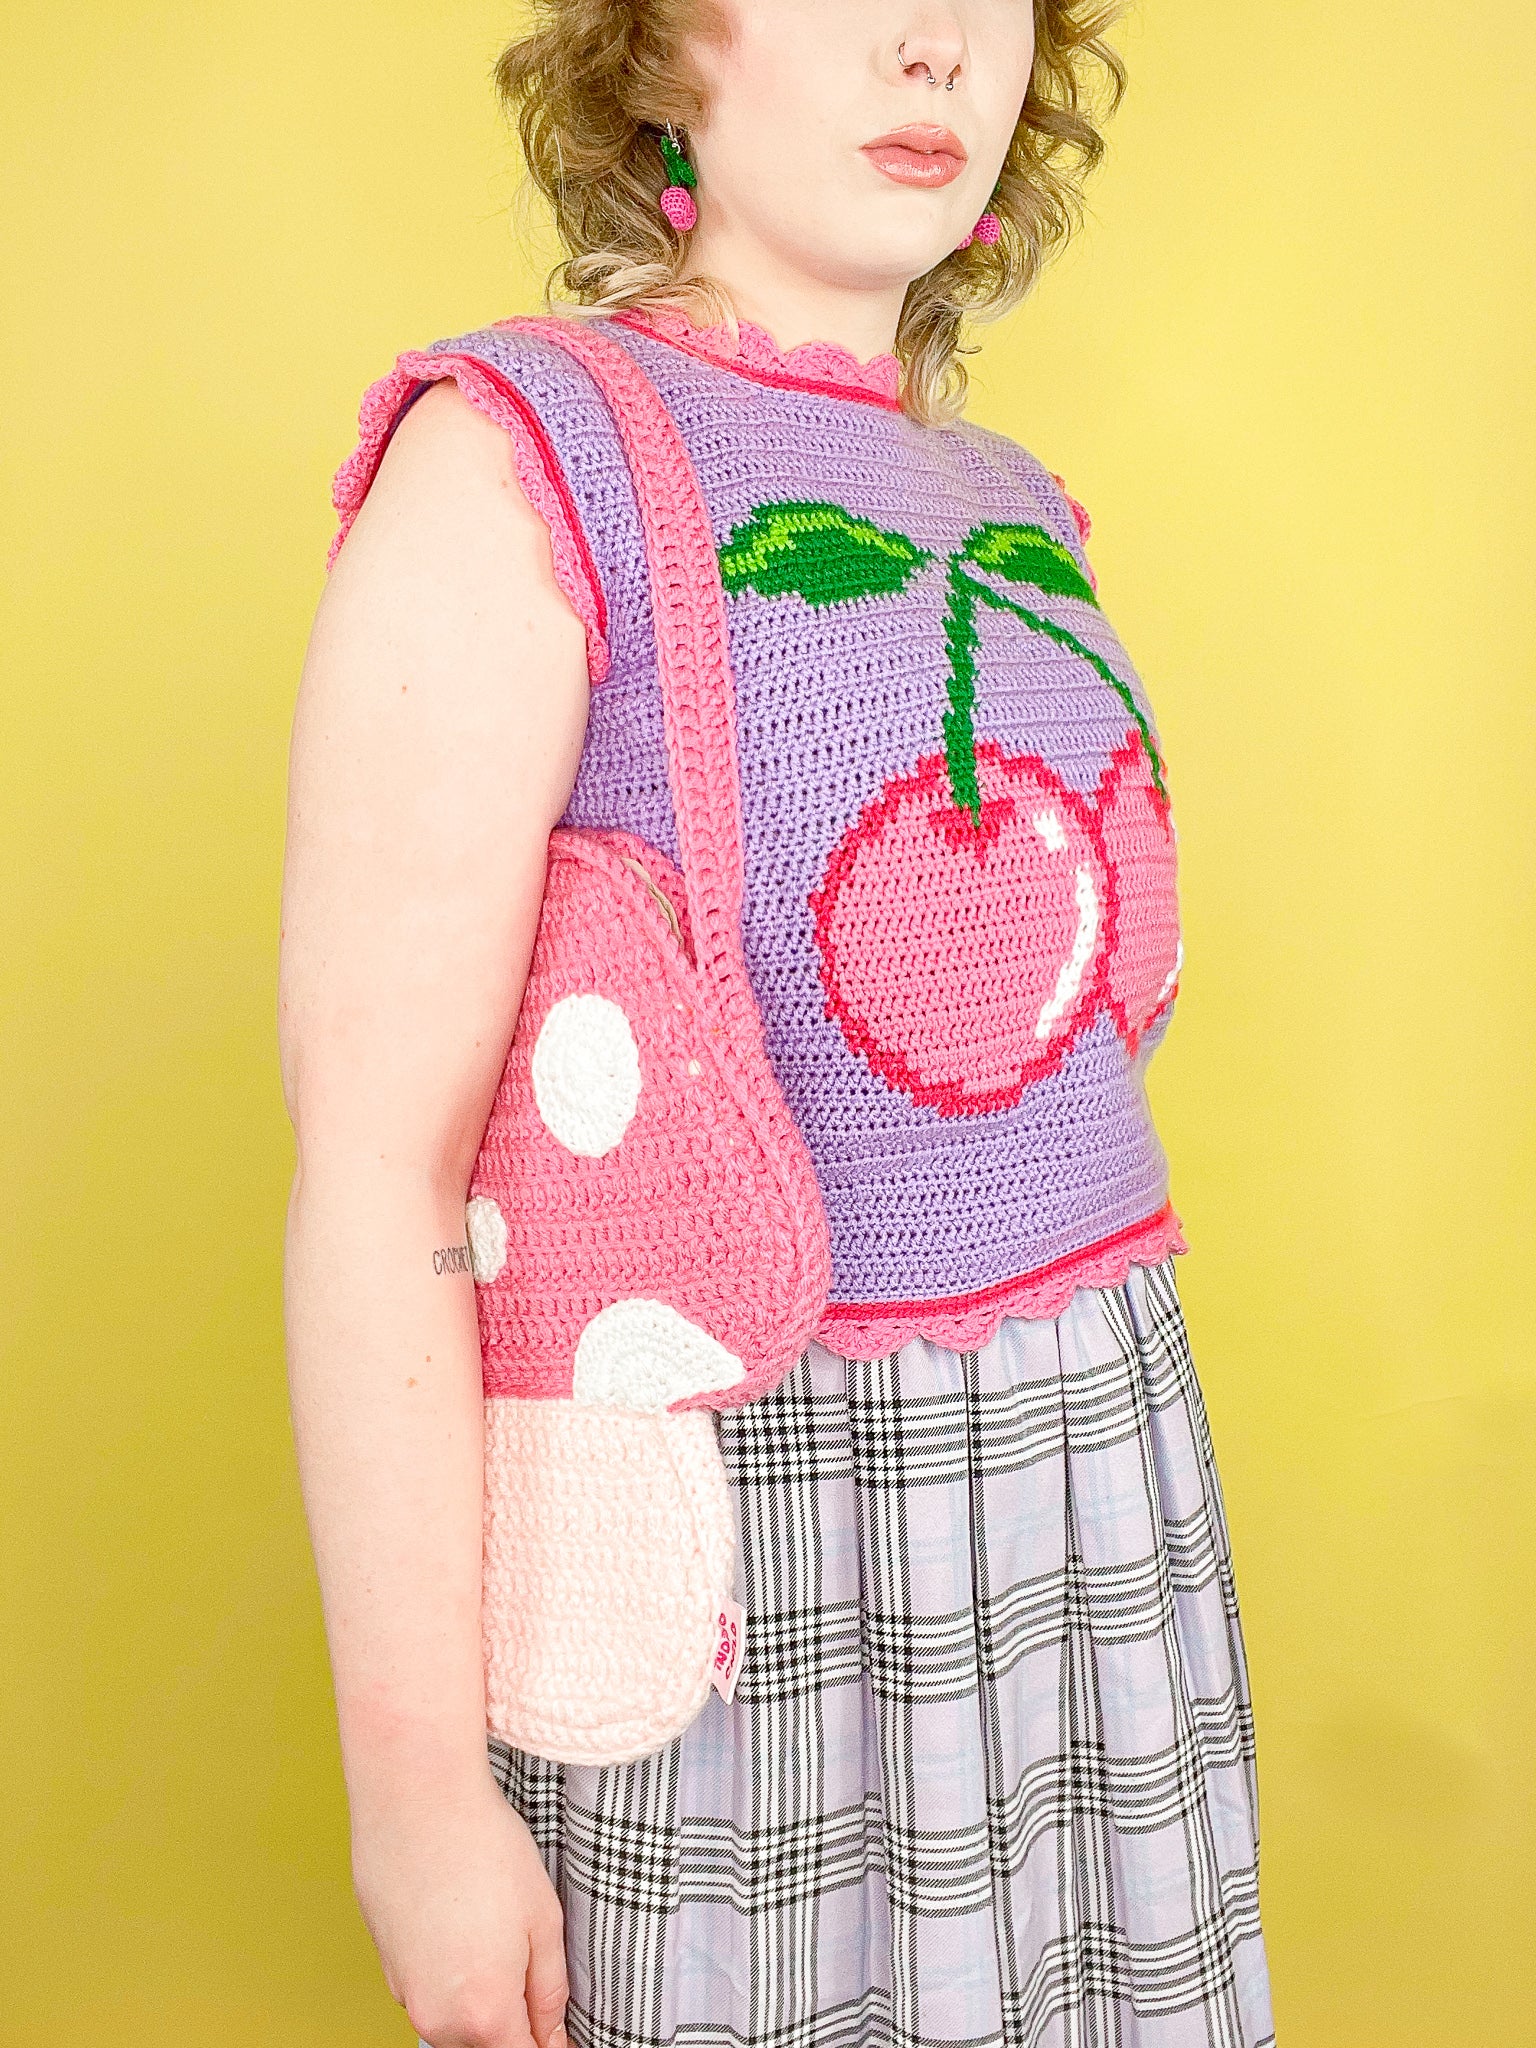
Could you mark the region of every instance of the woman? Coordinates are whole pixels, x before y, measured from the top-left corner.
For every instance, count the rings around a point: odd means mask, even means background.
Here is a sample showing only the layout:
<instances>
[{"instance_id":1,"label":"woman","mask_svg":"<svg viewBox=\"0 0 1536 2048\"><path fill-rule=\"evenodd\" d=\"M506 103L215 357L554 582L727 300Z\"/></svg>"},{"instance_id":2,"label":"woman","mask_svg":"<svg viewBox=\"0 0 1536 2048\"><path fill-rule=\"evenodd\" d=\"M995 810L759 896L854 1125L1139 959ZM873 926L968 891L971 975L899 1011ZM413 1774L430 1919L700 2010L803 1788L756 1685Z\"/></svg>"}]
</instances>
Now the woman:
<instances>
[{"instance_id":1,"label":"woman","mask_svg":"<svg viewBox=\"0 0 1536 2048\"><path fill-rule=\"evenodd\" d=\"M670 838L643 552L612 424L578 366L526 329L495 328L405 359L365 402L363 444L337 480L344 541L318 615L295 720L281 1008L286 1089L299 1143L287 1255L294 1426L331 1642L359 1897L393 1992L430 2048L577 2043L1142 2043L1154 2048L1255 2048L1272 2037L1257 1901L1252 1732L1220 1495L1173 1276L1181 1238L1141 1079L1172 1007L1179 963L1166 767L1143 691L1095 600L1081 511L1027 451L960 418L959 319L1015 304L1073 219L1074 178L1101 153L1083 96L1094 65L1120 76L1087 0L804 1L560 0L504 55L499 78L568 249L566 292L654 381L684 438L708 506L728 597L746 849L742 942L770 1053L821 1182L834 1268L826 1319L787 1378L718 1426L739 1527L748 1636L739 1682L657 1752L620 1765L561 1765L491 1739L481 1655L482 1419L475 1281L464 1246L466 1196L521 1002L557 822Z\"/></svg>"}]
</instances>

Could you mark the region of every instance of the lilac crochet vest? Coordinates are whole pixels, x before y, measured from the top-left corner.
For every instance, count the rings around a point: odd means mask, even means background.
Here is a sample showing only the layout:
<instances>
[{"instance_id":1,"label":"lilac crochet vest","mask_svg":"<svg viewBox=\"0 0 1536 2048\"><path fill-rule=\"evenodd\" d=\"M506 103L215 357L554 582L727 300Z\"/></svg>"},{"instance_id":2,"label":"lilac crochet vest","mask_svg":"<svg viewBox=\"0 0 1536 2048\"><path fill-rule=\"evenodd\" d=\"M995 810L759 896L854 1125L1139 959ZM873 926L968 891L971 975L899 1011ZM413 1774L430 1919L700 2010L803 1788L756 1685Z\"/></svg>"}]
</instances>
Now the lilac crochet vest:
<instances>
[{"instance_id":1,"label":"lilac crochet vest","mask_svg":"<svg viewBox=\"0 0 1536 2048\"><path fill-rule=\"evenodd\" d=\"M821 344L780 355L764 332L744 324L739 349L668 314L597 319L660 389L698 472L720 555L736 684L746 861L743 949L771 1060L812 1159L830 1227L834 1277L823 1337L851 1355L873 1356L918 1332L964 1349L986 1340L1004 1314L1053 1315L1079 1285L1106 1285L1185 1246L1144 1089L1144 1066L1168 1025L1180 966L1174 833L1162 750L1144 689L1098 603L1072 501L1036 458L1010 439L967 422L924 429L898 409L891 357L866 365ZM524 329L490 328L404 357L364 400L362 445L337 479L344 533L396 421L431 379L447 374L511 432L523 485L551 527L557 575L586 625L593 687L586 741L564 824L630 830L677 859L639 516L614 423L594 385L566 353Z\"/></svg>"}]
</instances>

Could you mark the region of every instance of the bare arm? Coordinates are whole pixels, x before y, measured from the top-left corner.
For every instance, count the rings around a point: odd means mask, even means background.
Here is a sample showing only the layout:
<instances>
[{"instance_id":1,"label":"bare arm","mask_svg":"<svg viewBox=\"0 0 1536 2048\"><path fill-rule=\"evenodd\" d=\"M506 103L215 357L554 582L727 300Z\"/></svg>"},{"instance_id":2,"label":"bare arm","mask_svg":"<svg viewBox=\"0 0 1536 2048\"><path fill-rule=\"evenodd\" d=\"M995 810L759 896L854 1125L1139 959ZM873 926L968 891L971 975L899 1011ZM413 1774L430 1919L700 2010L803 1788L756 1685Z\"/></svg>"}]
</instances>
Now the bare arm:
<instances>
[{"instance_id":1,"label":"bare arm","mask_svg":"<svg viewBox=\"0 0 1536 2048\"><path fill-rule=\"evenodd\" d=\"M402 421L334 568L315 621L293 727L279 998L282 1077L298 1148L287 1230L285 1292L291 1402L303 1493L321 1585L351 1813L355 1883L392 1990L434 2048L507 2048L550 2036L565 1995L556 1903L525 1827L502 1798L487 1767L480 1631L482 1406L473 1279L433 1253L463 1243L466 1187L518 1013L542 897L547 839L572 787L585 728L588 684L583 630L554 580L548 533L521 493L506 436L446 384L427 392Z\"/></svg>"}]
</instances>

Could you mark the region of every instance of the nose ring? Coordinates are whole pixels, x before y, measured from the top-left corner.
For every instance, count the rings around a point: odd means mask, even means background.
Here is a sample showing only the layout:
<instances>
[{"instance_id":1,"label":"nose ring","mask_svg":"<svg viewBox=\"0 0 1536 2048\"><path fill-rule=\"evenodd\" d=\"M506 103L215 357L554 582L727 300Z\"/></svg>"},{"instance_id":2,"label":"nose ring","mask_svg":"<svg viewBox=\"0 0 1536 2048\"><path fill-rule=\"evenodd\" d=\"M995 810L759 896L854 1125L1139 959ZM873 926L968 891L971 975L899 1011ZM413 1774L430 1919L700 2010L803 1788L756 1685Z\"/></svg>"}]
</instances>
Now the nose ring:
<instances>
[{"instance_id":1,"label":"nose ring","mask_svg":"<svg viewBox=\"0 0 1536 2048\"><path fill-rule=\"evenodd\" d=\"M924 68L927 74L927 84L936 90L940 82L934 74L930 65L924 59ZM953 67L944 84L947 91L953 91L955 78L961 68L958 64ZM903 70L909 68L904 53L905 46L904 39L898 47L898 58Z\"/></svg>"}]
</instances>

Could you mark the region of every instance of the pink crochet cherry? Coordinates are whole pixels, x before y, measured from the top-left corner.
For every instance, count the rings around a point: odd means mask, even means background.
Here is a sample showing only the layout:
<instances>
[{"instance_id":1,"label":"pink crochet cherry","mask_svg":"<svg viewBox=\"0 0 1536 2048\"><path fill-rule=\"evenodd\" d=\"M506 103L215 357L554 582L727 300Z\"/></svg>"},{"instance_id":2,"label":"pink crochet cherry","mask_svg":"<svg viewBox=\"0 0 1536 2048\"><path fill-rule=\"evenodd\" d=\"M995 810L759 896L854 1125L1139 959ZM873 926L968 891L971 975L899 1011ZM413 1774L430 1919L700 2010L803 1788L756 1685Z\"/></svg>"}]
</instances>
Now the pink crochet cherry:
<instances>
[{"instance_id":1,"label":"pink crochet cherry","mask_svg":"<svg viewBox=\"0 0 1536 2048\"><path fill-rule=\"evenodd\" d=\"M1129 851L1145 832L1143 789L1163 800L1161 771L1146 723L1128 687L1099 655L1059 620L1009 594L1009 583L1096 606L1095 591L1072 552L1042 527L987 523L974 528L945 560L948 671L943 748L888 781L832 850L820 884L809 895L829 1017L837 1019L851 1047L893 1087L944 1114L975 1114L1015 1104L1025 1088L1052 1072L1096 1012L1111 924L1106 823L1117 851ZM1101 816L1036 755L1012 754L974 732L980 609L1010 613L1081 657L1109 684L1136 720L1129 743L1141 758L1131 780L1108 787L1109 811ZM933 558L906 538L825 502L777 501L760 505L720 552L723 583L771 597L793 593L814 607L898 592ZM1139 907L1126 910L1134 956L1123 985L1138 1018L1149 959L1162 959Z\"/></svg>"},{"instance_id":2,"label":"pink crochet cherry","mask_svg":"<svg viewBox=\"0 0 1536 2048\"><path fill-rule=\"evenodd\" d=\"M679 185L670 185L662 191L659 203L662 211L673 227L680 232L687 232L697 224L697 206L692 194L686 187Z\"/></svg>"},{"instance_id":3,"label":"pink crochet cherry","mask_svg":"<svg viewBox=\"0 0 1536 2048\"><path fill-rule=\"evenodd\" d=\"M1108 884L1089 806L1042 761L983 739L974 747L980 817L953 801L945 753L931 753L909 774L891 780L834 849L822 885L810 895L830 1017L836 1018L853 1048L896 1088L947 1115L974 1114L1015 1104L1026 1087L1052 1071L1098 1002Z\"/></svg>"},{"instance_id":4,"label":"pink crochet cherry","mask_svg":"<svg viewBox=\"0 0 1536 2048\"><path fill-rule=\"evenodd\" d=\"M688 232L696 225L698 216L694 194L697 184L697 175L671 126L659 138L659 147L668 172L669 182L660 195L659 203L661 211L678 233Z\"/></svg>"},{"instance_id":5,"label":"pink crochet cherry","mask_svg":"<svg viewBox=\"0 0 1536 2048\"><path fill-rule=\"evenodd\" d=\"M1001 222L997 214L988 208L980 217L974 226L956 246L958 250L963 250L974 242L987 246L995 246L1001 238Z\"/></svg>"},{"instance_id":6,"label":"pink crochet cherry","mask_svg":"<svg viewBox=\"0 0 1536 2048\"><path fill-rule=\"evenodd\" d=\"M1174 1000L1182 958L1176 886L1176 843L1171 809L1166 795L1156 787L1139 733L1133 728L1114 752L1096 793L1099 839L1111 876L1110 935L1105 997L1127 1048L1133 1055L1150 1024Z\"/></svg>"}]
</instances>

